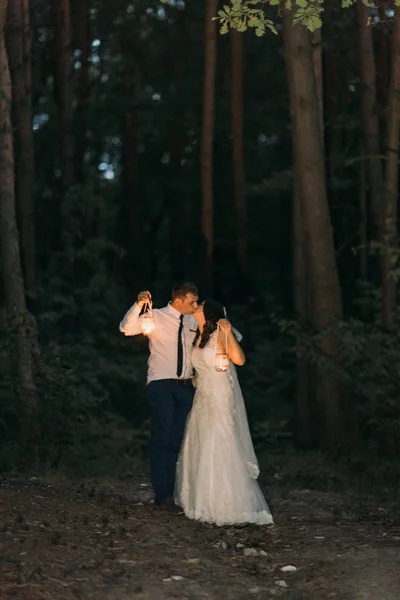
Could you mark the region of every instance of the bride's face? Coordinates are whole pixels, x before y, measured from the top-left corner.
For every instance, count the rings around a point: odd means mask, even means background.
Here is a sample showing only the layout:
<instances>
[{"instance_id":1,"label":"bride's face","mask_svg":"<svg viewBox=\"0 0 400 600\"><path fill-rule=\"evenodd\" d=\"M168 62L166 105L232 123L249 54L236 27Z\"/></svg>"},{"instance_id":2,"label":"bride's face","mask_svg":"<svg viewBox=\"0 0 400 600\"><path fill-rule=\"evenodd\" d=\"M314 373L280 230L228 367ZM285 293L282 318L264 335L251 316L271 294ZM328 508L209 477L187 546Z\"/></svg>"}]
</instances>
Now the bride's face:
<instances>
[{"instance_id":1,"label":"bride's face","mask_svg":"<svg viewBox=\"0 0 400 600\"><path fill-rule=\"evenodd\" d=\"M196 309L194 313L193 314L194 317L200 326L204 325L205 321L204 312L204 303L201 303Z\"/></svg>"}]
</instances>

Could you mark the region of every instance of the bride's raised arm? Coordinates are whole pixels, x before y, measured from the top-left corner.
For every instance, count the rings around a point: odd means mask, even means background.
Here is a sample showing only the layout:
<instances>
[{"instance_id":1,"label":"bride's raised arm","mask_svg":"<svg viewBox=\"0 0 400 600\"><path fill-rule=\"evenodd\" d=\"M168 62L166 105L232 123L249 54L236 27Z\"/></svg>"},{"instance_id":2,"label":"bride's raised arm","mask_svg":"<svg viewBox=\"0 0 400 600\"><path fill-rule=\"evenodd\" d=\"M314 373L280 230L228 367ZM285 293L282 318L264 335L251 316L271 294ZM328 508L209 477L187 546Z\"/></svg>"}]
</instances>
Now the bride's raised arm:
<instances>
[{"instance_id":1,"label":"bride's raised arm","mask_svg":"<svg viewBox=\"0 0 400 600\"><path fill-rule=\"evenodd\" d=\"M235 365L239 366L243 366L246 360L244 352L241 347L232 331L232 326L230 322L224 318L217 322L219 326L218 341L219 346L227 353L229 357Z\"/></svg>"}]
</instances>

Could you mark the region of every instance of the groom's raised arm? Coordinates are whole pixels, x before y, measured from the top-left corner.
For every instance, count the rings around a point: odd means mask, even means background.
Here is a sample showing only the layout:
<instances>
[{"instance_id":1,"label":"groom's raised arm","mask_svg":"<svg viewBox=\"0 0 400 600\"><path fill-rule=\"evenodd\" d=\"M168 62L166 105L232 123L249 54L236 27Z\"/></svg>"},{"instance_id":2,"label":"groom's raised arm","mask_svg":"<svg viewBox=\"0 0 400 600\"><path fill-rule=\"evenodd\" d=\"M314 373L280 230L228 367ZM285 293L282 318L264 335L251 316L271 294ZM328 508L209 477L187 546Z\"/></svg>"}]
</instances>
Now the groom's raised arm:
<instances>
[{"instance_id":1,"label":"groom's raised arm","mask_svg":"<svg viewBox=\"0 0 400 600\"><path fill-rule=\"evenodd\" d=\"M141 321L140 317L141 307L136 302L128 311L125 315L119 326L120 331L126 336L132 336L137 335L141 333Z\"/></svg>"},{"instance_id":2,"label":"groom's raised arm","mask_svg":"<svg viewBox=\"0 0 400 600\"><path fill-rule=\"evenodd\" d=\"M141 320L140 313L144 305L151 305L151 295L149 291L144 291L139 293L136 303L128 310L120 324L119 328L122 333L126 336L133 336L142 333L141 328Z\"/></svg>"}]
</instances>

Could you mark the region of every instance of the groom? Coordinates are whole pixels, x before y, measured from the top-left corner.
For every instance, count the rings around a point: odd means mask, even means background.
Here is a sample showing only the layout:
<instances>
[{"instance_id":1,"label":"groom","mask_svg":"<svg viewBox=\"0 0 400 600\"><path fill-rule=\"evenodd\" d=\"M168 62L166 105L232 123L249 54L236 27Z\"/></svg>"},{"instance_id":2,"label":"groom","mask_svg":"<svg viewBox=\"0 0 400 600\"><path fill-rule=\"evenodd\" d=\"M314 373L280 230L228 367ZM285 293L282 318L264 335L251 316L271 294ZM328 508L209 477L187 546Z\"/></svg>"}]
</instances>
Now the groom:
<instances>
[{"instance_id":1,"label":"groom","mask_svg":"<svg viewBox=\"0 0 400 600\"><path fill-rule=\"evenodd\" d=\"M166 307L153 310L155 328L149 335L150 356L148 361L147 392L151 415L150 463L152 484L155 495L155 504L162 509L175 514L183 514L181 508L175 505L173 498L176 466L183 437L187 418L192 408L194 389L192 382L193 370L191 363L192 346L197 327L193 314L198 305L198 288L192 283L181 283L172 289L172 299ZM136 302L126 314L120 324L120 331L127 336L133 336L141 333L141 310L150 298L149 291L144 291L139 294Z\"/></svg>"}]
</instances>

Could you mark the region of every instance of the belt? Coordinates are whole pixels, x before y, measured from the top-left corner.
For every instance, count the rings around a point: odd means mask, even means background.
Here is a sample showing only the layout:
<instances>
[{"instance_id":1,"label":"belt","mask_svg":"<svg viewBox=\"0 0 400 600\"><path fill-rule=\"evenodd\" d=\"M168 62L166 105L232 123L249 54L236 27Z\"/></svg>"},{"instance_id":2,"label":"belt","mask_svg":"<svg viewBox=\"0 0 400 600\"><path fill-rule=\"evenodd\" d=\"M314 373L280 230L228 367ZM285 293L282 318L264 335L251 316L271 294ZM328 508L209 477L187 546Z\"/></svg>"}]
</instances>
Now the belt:
<instances>
[{"instance_id":1,"label":"belt","mask_svg":"<svg viewBox=\"0 0 400 600\"><path fill-rule=\"evenodd\" d=\"M184 379L167 379L164 381L168 381L174 383L178 385L192 385L192 378L188 378Z\"/></svg>"}]
</instances>

